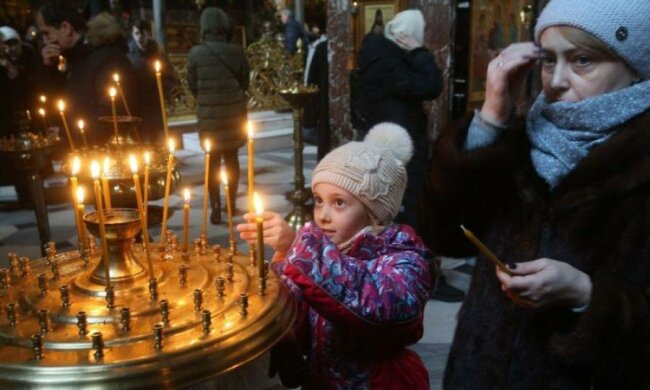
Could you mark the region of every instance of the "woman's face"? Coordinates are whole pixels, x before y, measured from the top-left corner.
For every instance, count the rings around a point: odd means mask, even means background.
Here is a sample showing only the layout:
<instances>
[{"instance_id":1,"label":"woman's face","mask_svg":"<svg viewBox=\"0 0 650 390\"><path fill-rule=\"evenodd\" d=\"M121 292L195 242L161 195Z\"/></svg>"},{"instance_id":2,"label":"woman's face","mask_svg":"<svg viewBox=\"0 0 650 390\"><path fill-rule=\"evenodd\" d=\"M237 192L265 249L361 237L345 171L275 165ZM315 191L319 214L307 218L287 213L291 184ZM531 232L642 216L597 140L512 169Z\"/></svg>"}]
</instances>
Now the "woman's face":
<instances>
[{"instance_id":1,"label":"woman's face","mask_svg":"<svg viewBox=\"0 0 650 390\"><path fill-rule=\"evenodd\" d=\"M563 36L556 27L551 27L543 31L540 39L542 50L542 79L543 89L549 102L561 101L576 102L595 96L614 91L627 87L636 79L633 73L621 60L604 59L604 56L590 49L578 47Z\"/></svg>"},{"instance_id":2,"label":"woman's face","mask_svg":"<svg viewBox=\"0 0 650 390\"><path fill-rule=\"evenodd\" d=\"M315 222L323 231L334 244L338 245L346 242L362 229L370 224L369 218L363 204L349 192L329 183L318 183L314 188L314 218Z\"/></svg>"}]
</instances>

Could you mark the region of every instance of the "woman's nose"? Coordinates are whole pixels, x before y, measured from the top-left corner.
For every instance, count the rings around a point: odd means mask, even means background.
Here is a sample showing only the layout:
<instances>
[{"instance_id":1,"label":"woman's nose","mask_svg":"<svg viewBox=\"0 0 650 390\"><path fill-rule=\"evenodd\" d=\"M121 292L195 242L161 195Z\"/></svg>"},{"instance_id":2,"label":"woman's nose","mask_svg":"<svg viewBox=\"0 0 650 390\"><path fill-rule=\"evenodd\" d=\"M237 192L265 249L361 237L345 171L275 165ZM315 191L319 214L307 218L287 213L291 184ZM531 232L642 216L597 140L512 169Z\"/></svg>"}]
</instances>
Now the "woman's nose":
<instances>
[{"instance_id":1,"label":"woman's nose","mask_svg":"<svg viewBox=\"0 0 650 390\"><path fill-rule=\"evenodd\" d=\"M555 89L561 90L569 88L569 82L566 76L567 66L559 62L555 66L551 80L551 87Z\"/></svg>"}]
</instances>

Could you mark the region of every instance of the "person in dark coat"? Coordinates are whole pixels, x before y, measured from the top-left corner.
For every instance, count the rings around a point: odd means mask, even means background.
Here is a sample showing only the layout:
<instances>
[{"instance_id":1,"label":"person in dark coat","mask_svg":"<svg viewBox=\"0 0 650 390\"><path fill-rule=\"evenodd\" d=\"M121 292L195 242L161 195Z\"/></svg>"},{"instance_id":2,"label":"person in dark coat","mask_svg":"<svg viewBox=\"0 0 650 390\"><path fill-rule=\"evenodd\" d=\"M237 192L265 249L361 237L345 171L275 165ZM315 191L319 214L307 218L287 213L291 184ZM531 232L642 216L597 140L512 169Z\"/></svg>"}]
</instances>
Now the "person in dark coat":
<instances>
[{"instance_id":1,"label":"person in dark coat","mask_svg":"<svg viewBox=\"0 0 650 390\"><path fill-rule=\"evenodd\" d=\"M212 154L210 160L211 179L209 189L212 208L211 223L216 224L221 222L221 208L218 175L223 157L228 176L233 202L236 198L240 170L238 158L238 150L246 141L247 100L246 96L249 80L249 67L244 51L240 45L229 42L232 32L232 22L225 12L215 7L207 7L201 15L201 43L193 47L189 53L187 77L188 87L197 100L197 109L198 125L202 142L208 138L211 142Z\"/></svg>"},{"instance_id":2,"label":"person in dark coat","mask_svg":"<svg viewBox=\"0 0 650 390\"><path fill-rule=\"evenodd\" d=\"M77 9L68 2L60 1L50 1L42 6L36 14L36 23L42 35L44 44L41 53L45 67L42 73L43 83L51 96L63 98L66 102L66 115L70 123L74 123L78 119L84 119L87 124L86 136L89 144L101 146L112 136L113 130L111 124L99 122L99 117L112 115L108 88L113 85L112 76L115 71L121 75L121 83L128 102L133 101L130 91L135 91L132 79L132 68L126 56L126 47L119 26L110 15L100 14L91 21L93 27L87 30L85 21ZM76 145L81 145L81 138L77 131L71 131ZM117 100L118 115L126 115L121 109L121 105ZM59 56L64 57L65 63L60 63Z\"/></svg>"},{"instance_id":3,"label":"person in dark coat","mask_svg":"<svg viewBox=\"0 0 650 390\"><path fill-rule=\"evenodd\" d=\"M136 84L136 100L143 120L140 133L143 141L150 143L164 143L164 132L156 79L154 70L155 61L159 60L162 65L162 80L165 99L169 99L171 90L175 83L175 73L167 56L152 37L150 29L150 22L143 20L135 20L131 27L131 35L128 43L129 47L128 58L133 67Z\"/></svg>"},{"instance_id":4,"label":"person in dark coat","mask_svg":"<svg viewBox=\"0 0 650 390\"><path fill-rule=\"evenodd\" d=\"M429 153L429 138L427 132L427 118L422 102L436 98L441 93L443 84L441 73L432 54L422 46L425 27L425 23L422 13L418 10L408 10L399 13L386 26L384 35L370 33L365 36L359 55L359 65L361 77L361 104L362 116L365 117L364 134L375 124L383 122L393 122L407 129L414 142L415 147L414 156L407 166L408 182L402 205L402 210L395 220L415 226L417 222L416 204L421 188Z\"/></svg>"},{"instance_id":5,"label":"person in dark coat","mask_svg":"<svg viewBox=\"0 0 650 390\"><path fill-rule=\"evenodd\" d=\"M302 39L303 48L306 48L309 43L308 37L303 26L293 18L292 10L287 9L283 9L280 14L281 21L285 28L284 35L284 44L286 51L290 54L294 54L297 50L297 43L298 39Z\"/></svg>"},{"instance_id":6,"label":"person in dark coat","mask_svg":"<svg viewBox=\"0 0 650 390\"><path fill-rule=\"evenodd\" d=\"M307 127L315 127L317 132L316 142L317 146L317 160L320 161L331 149L331 135L329 123L329 83L328 48L328 41L326 35L322 35L319 39L310 44L305 69L305 85L316 85L319 90L318 95L309 101L305 108L303 115L303 125Z\"/></svg>"},{"instance_id":7,"label":"person in dark coat","mask_svg":"<svg viewBox=\"0 0 650 390\"><path fill-rule=\"evenodd\" d=\"M533 42L511 44L488 65L486 100L474 116L443 131L435 147L429 202L428 231L420 231L425 241L436 253L455 256L475 254L475 249L464 238L459 225L469 228L508 266L508 272L497 269L479 253L467 298L460 310L443 384L449 389L650 389L650 170L650 48L646 40L650 33L650 4L646 1L576 0L551 0L539 17ZM515 93L536 61L541 58L543 90L523 121L511 117L516 99Z\"/></svg>"}]
</instances>

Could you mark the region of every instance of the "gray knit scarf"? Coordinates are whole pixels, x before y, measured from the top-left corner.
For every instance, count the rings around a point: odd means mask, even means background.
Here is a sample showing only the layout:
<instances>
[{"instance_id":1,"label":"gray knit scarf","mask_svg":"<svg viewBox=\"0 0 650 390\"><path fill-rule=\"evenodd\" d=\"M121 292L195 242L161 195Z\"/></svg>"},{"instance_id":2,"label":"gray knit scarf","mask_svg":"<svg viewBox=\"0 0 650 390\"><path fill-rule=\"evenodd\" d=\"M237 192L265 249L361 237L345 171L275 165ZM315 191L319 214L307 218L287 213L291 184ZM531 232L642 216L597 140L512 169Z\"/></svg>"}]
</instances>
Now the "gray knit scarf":
<instances>
[{"instance_id":1,"label":"gray knit scarf","mask_svg":"<svg viewBox=\"0 0 650 390\"><path fill-rule=\"evenodd\" d=\"M571 172L589 152L593 148L605 142L621 125L650 109L650 79L620 90L590 98L577 102L559 102L548 104L543 93L539 95L528 114L527 125L527 135L532 145L531 158L536 172L554 189L562 179Z\"/></svg>"}]
</instances>

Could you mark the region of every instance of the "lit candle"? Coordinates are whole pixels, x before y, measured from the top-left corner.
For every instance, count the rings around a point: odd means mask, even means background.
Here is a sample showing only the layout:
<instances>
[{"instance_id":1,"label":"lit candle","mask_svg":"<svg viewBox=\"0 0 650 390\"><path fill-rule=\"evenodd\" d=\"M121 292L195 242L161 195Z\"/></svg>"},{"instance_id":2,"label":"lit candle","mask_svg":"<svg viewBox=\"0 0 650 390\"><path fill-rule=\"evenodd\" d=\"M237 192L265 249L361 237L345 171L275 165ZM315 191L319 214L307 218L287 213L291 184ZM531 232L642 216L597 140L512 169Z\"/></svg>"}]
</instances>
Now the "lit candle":
<instances>
[{"instance_id":1,"label":"lit candle","mask_svg":"<svg viewBox=\"0 0 650 390\"><path fill-rule=\"evenodd\" d=\"M209 179L209 166L211 145L210 140L206 139L204 143L205 152L204 187L203 207L202 224L202 235L207 238L207 216L209 193L208 183Z\"/></svg>"},{"instance_id":2,"label":"lit candle","mask_svg":"<svg viewBox=\"0 0 650 390\"><path fill-rule=\"evenodd\" d=\"M250 213L254 212L254 203L253 199L254 189L254 132L252 122L248 121L247 123L248 141L248 188L249 210Z\"/></svg>"},{"instance_id":3,"label":"lit candle","mask_svg":"<svg viewBox=\"0 0 650 390\"><path fill-rule=\"evenodd\" d=\"M165 139L169 139L168 131L167 116L163 89L161 75L161 65L160 61L156 60L155 63L155 72L157 83L160 104L162 119Z\"/></svg>"},{"instance_id":4,"label":"lit candle","mask_svg":"<svg viewBox=\"0 0 650 390\"><path fill-rule=\"evenodd\" d=\"M221 170L220 175L225 188L224 189L226 195L227 211L228 219L229 235L229 239L232 253L235 254L236 250L235 243L233 225L233 209L232 200L230 192L230 188L227 175L225 170L222 166Z\"/></svg>"},{"instance_id":5,"label":"lit candle","mask_svg":"<svg viewBox=\"0 0 650 390\"><path fill-rule=\"evenodd\" d=\"M47 119L46 112L44 108L40 108L39 107L38 112L42 119L43 125L43 132L46 133L49 128L48 120Z\"/></svg>"},{"instance_id":6,"label":"lit candle","mask_svg":"<svg viewBox=\"0 0 650 390\"><path fill-rule=\"evenodd\" d=\"M120 81L120 77L118 73L114 73L113 75L113 79L117 87L120 96L124 106L126 112L128 116L131 116L131 113L125 98L121 85Z\"/></svg>"},{"instance_id":7,"label":"lit candle","mask_svg":"<svg viewBox=\"0 0 650 390\"><path fill-rule=\"evenodd\" d=\"M150 167L151 159L151 154L148 150L144 154L145 171L144 176L144 186L143 203L144 213L146 217L148 214L148 206L149 184Z\"/></svg>"},{"instance_id":8,"label":"lit candle","mask_svg":"<svg viewBox=\"0 0 650 390\"><path fill-rule=\"evenodd\" d=\"M100 170L99 163L96 161L92 161L91 166L91 175L93 179L93 185L96 202L96 212L98 217L99 223L100 237L102 248L104 266L106 282L106 286L110 288L110 278L109 261L106 237L103 207L99 182Z\"/></svg>"},{"instance_id":9,"label":"lit candle","mask_svg":"<svg viewBox=\"0 0 650 390\"><path fill-rule=\"evenodd\" d=\"M84 147L88 147L84 129L85 127L85 123L83 119L79 119L77 123L79 130L81 134L84 145Z\"/></svg>"},{"instance_id":10,"label":"lit candle","mask_svg":"<svg viewBox=\"0 0 650 390\"><path fill-rule=\"evenodd\" d=\"M165 234L166 232L168 213L171 178L174 156L175 143L173 139L169 138L168 141L169 150L169 154L166 173L165 190L163 210L162 224L162 228L160 238L160 244L161 246L165 244L166 236Z\"/></svg>"},{"instance_id":11,"label":"lit candle","mask_svg":"<svg viewBox=\"0 0 650 390\"><path fill-rule=\"evenodd\" d=\"M460 225L461 228L466 237L475 245L480 252L484 255L496 266L503 272L512 275L511 271L507 268L503 262L488 248L469 230L462 225Z\"/></svg>"},{"instance_id":12,"label":"lit candle","mask_svg":"<svg viewBox=\"0 0 650 390\"><path fill-rule=\"evenodd\" d=\"M187 187L184 191L184 195L183 218L183 245L182 249L183 253L188 253L189 245L189 223L190 201L190 191Z\"/></svg>"},{"instance_id":13,"label":"lit candle","mask_svg":"<svg viewBox=\"0 0 650 390\"><path fill-rule=\"evenodd\" d=\"M115 97L117 93L116 89L114 87L110 87L109 90L109 97L110 95L112 114L114 131L115 135L115 140L116 144L119 144L119 134L118 129L116 112L115 103Z\"/></svg>"},{"instance_id":14,"label":"lit candle","mask_svg":"<svg viewBox=\"0 0 650 390\"><path fill-rule=\"evenodd\" d=\"M45 104L47 100L46 96L44 95L40 95L39 100L42 104Z\"/></svg>"},{"instance_id":15,"label":"lit candle","mask_svg":"<svg viewBox=\"0 0 650 390\"><path fill-rule=\"evenodd\" d=\"M106 209L111 209L112 205L110 193L110 188L108 176L110 172L111 166L111 159L107 156L106 156L103 163L103 169L101 178L102 182L102 187L104 196L104 200Z\"/></svg>"},{"instance_id":16,"label":"lit candle","mask_svg":"<svg viewBox=\"0 0 650 390\"><path fill-rule=\"evenodd\" d=\"M257 250L257 261L259 277L265 276L265 267L264 252L263 245L264 247L263 228L263 206L261 200L257 194L258 193L253 194L256 213L256 218L257 238L256 242Z\"/></svg>"},{"instance_id":17,"label":"lit candle","mask_svg":"<svg viewBox=\"0 0 650 390\"><path fill-rule=\"evenodd\" d=\"M75 146L72 138L70 130L68 126L65 114L65 103L63 100L59 100L58 103L58 107L62 121L70 146L73 152L75 150Z\"/></svg>"},{"instance_id":18,"label":"lit candle","mask_svg":"<svg viewBox=\"0 0 650 390\"><path fill-rule=\"evenodd\" d=\"M83 219L83 215L85 211L84 201L85 195L85 191L83 187L78 187L76 195L77 199L77 208L75 213L77 217L80 222L79 232L77 233L81 235L80 239L80 244L83 244L84 248L88 248L88 240L86 232L86 228Z\"/></svg>"},{"instance_id":19,"label":"lit candle","mask_svg":"<svg viewBox=\"0 0 650 390\"><path fill-rule=\"evenodd\" d=\"M129 157L129 162L131 170L133 175L133 179L135 187L136 197L136 201L140 218L141 225L143 237L143 242L147 259L150 278L154 277L153 273L153 269L148 242L148 234L147 227L146 215L143 210L143 201L141 193L141 188L139 180L138 169L138 163L136 158L132 153Z\"/></svg>"},{"instance_id":20,"label":"lit candle","mask_svg":"<svg viewBox=\"0 0 650 390\"><path fill-rule=\"evenodd\" d=\"M83 244L83 237L81 231L81 226L83 222L79 217L76 211L78 204L77 205L78 185L78 180L77 176L80 170L80 161L79 157L75 156L72 161L71 174L70 180L72 193L72 197L73 209L75 212L75 219L78 237L79 244Z\"/></svg>"}]
</instances>

